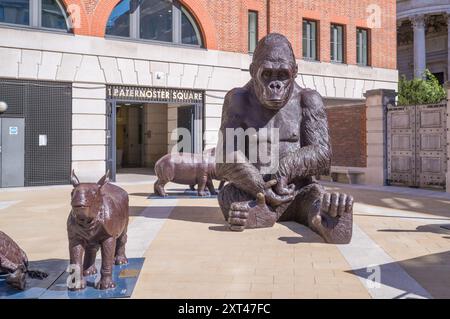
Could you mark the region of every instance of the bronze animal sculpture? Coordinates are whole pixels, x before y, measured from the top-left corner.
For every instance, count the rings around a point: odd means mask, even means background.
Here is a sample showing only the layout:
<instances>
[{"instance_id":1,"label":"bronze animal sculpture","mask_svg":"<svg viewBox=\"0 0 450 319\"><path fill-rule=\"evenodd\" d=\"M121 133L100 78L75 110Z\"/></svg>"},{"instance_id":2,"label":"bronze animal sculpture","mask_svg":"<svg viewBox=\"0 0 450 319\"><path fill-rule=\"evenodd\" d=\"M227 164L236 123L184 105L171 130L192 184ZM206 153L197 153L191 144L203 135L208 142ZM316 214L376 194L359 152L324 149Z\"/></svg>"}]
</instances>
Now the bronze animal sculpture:
<instances>
[{"instance_id":1,"label":"bronze animal sculpture","mask_svg":"<svg viewBox=\"0 0 450 319\"><path fill-rule=\"evenodd\" d=\"M219 191L222 190L222 189L224 186L226 182L227 181L222 181L224 180L220 181L220 183L218 189ZM196 190L195 185L196 187L196 184L192 184L190 185L189 186L189 187L191 191L195 191Z\"/></svg>"},{"instance_id":2,"label":"bronze animal sculpture","mask_svg":"<svg viewBox=\"0 0 450 319\"><path fill-rule=\"evenodd\" d=\"M74 187L71 196L71 204L72 208L67 221L67 227L69 243L70 263L78 267L82 273L78 284L74 287L68 287L72 290L80 290L86 287L84 276L92 275L97 273L95 262L97 251L101 248L101 278L95 287L99 289L107 289L116 287L112 277L113 264L120 265L128 263L125 251L125 247L127 240L127 229L129 218L129 198L127 192L121 188L109 183L109 171L96 183L80 183L73 170L71 180Z\"/></svg>"},{"instance_id":3,"label":"bronze animal sculpture","mask_svg":"<svg viewBox=\"0 0 450 319\"><path fill-rule=\"evenodd\" d=\"M291 45L286 37L280 34L272 33L260 40L254 53L250 69L251 79L244 87L233 89L227 93L224 101L222 119L220 130L223 144L219 142L218 147L222 147L221 161L217 161L216 168L217 176L230 181L219 194L218 198L221 209L232 230L241 231L248 228L272 227L276 221L296 221L309 227L330 243L344 244L351 240L352 233L353 197L343 193L328 193L315 181L314 176L328 174L331 163L331 150L327 119L322 98L318 92L300 87L295 81L298 69ZM258 131L264 128L278 130L279 160L277 173L264 174L259 171L263 164L259 159L252 163L248 160L249 145L245 145L245 150L240 150L234 146L227 152L227 138L226 129L254 128ZM227 158L235 159L240 158L245 160L240 162L224 160ZM275 142L269 138L267 144Z\"/></svg>"},{"instance_id":4,"label":"bronze animal sculpture","mask_svg":"<svg viewBox=\"0 0 450 319\"><path fill-rule=\"evenodd\" d=\"M210 156L215 157L215 148L210 148L212 149L205 150L204 153L205 154ZM222 189L226 182L227 181L221 180L218 189L220 191ZM195 191L195 188L196 184L193 184L189 185L191 191ZM215 170L215 167L214 168Z\"/></svg>"},{"instance_id":5,"label":"bronze animal sculpture","mask_svg":"<svg viewBox=\"0 0 450 319\"><path fill-rule=\"evenodd\" d=\"M165 184L169 182L176 182L174 183L189 185L192 191L196 185L198 185L197 192L199 196L207 196L205 190L205 186L207 187L211 195L217 194L212 181L216 179L214 154L210 152L204 152L203 154L183 153L179 153L167 154L158 160L155 165L155 172L157 176L157 180L154 184L154 190L156 194L163 197L167 195L164 189Z\"/></svg>"},{"instance_id":6,"label":"bronze animal sculpture","mask_svg":"<svg viewBox=\"0 0 450 319\"><path fill-rule=\"evenodd\" d=\"M32 278L45 279L48 275L46 272L29 270L28 258L24 251L19 247L20 246L7 235L4 232L0 231L0 273L7 273L6 282L13 287L20 290L24 290L26 286L26 277L27 275Z\"/></svg>"}]
</instances>

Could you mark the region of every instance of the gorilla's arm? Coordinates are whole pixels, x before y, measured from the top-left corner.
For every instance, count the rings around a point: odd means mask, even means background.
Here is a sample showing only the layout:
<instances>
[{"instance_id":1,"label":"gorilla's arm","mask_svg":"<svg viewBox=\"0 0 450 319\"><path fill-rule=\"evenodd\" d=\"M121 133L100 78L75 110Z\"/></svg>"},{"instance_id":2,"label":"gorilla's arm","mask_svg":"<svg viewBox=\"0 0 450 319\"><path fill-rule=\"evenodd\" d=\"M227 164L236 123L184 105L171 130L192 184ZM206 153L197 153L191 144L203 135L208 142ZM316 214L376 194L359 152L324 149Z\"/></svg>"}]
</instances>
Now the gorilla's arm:
<instances>
[{"instance_id":1,"label":"gorilla's arm","mask_svg":"<svg viewBox=\"0 0 450 319\"><path fill-rule=\"evenodd\" d=\"M239 95L249 93L247 92L238 92L243 89L234 89L227 93L225 97L222 114L222 120L220 129L219 140L216 150L216 173L219 179L224 179L232 183L238 188L256 198L258 193L263 192L265 183L260 173L256 167L249 163L244 154L234 148L231 153L227 153L226 144L226 128L234 129L242 127L241 123L242 119L242 104L233 100L240 99ZM234 140L229 142L234 144ZM234 159L231 163L229 159Z\"/></svg>"},{"instance_id":2,"label":"gorilla's arm","mask_svg":"<svg viewBox=\"0 0 450 319\"><path fill-rule=\"evenodd\" d=\"M277 174L277 180L284 179L286 183L290 183L296 178L314 176L319 174L328 175L331 163L331 150L328 127L327 118L322 98L319 93L313 90L304 89L302 93L301 102L302 111L301 132L301 148L280 159L279 170Z\"/></svg>"}]
</instances>

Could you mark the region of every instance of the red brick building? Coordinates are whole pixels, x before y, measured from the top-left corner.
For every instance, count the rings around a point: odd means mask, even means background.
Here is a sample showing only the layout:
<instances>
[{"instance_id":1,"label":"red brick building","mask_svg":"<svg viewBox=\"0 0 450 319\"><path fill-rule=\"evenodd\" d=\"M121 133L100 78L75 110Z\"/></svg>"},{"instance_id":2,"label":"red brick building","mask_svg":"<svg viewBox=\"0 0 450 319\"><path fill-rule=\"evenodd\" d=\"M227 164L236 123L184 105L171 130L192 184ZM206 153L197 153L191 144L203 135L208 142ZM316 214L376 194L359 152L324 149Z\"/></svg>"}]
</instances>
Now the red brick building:
<instances>
[{"instance_id":1,"label":"red brick building","mask_svg":"<svg viewBox=\"0 0 450 319\"><path fill-rule=\"evenodd\" d=\"M51 144L53 135L64 136L55 147L66 155L53 162L42 160L54 155L45 144L38 149L41 162L24 156L24 185L54 184L68 181L67 171L74 167L82 178L97 178L106 168L150 166L176 142L171 137L172 129L182 126L190 129L195 152L216 144L224 93L233 87L241 86L248 81L251 53L258 39L270 32L278 32L287 36L292 43L299 65L298 85L314 88L322 94L328 108L335 149L334 166L365 166L365 122L364 93L375 88L397 89L396 55L396 1L392 0L282 0L147 0L143 1L127 0L0 0L0 97L11 106L2 118L23 118L25 123L24 150L29 154L36 139ZM25 93L23 87L48 86L50 101L34 96L25 101L13 98ZM349 153L342 153L341 135L357 135ZM32 110L37 108L49 113L38 122L32 120ZM57 134L48 130L52 122L68 119ZM56 166L62 171L57 179L52 172Z\"/></svg>"},{"instance_id":2,"label":"red brick building","mask_svg":"<svg viewBox=\"0 0 450 319\"><path fill-rule=\"evenodd\" d=\"M298 57L302 57L302 23L304 19L315 20L319 22L320 32L319 40L320 44L320 61L330 62L330 32L329 25L333 23L345 26L346 46L346 63L351 64L356 64L356 28L370 29L372 51L371 66L390 69L396 69L396 1L388 0L373 1L369 0L339 0L335 1L317 0L287 0L283 1L259 0L182 0L181 2L195 18L198 23L205 40L206 49L234 52L248 53L248 11L254 11L258 13L258 33L259 39L269 32L278 32L287 36L292 42L295 53ZM73 30L74 34L90 36L104 37L106 25L112 11L120 0L61 0L67 8L80 7L79 19L81 26ZM380 22L372 22L371 17L376 18L379 13ZM392 52L387 53L383 48L392 48Z\"/></svg>"}]
</instances>

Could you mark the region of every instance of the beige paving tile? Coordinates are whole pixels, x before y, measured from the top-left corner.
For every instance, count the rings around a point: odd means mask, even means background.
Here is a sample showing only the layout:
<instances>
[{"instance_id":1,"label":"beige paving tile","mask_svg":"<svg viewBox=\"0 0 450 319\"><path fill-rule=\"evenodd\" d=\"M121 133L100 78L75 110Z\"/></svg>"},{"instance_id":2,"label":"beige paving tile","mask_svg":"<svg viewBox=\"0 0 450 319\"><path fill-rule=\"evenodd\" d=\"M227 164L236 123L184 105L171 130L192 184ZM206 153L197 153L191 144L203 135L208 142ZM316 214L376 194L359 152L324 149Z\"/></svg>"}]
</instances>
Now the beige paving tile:
<instances>
[{"instance_id":1,"label":"beige paving tile","mask_svg":"<svg viewBox=\"0 0 450 319\"><path fill-rule=\"evenodd\" d=\"M225 296L225 298L232 299L265 299L272 298L272 293L268 292L227 292Z\"/></svg>"},{"instance_id":2,"label":"beige paving tile","mask_svg":"<svg viewBox=\"0 0 450 319\"><path fill-rule=\"evenodd\" d=\"M336 246L324 243L321 238L306 227L292 222L277 224L272 228L246 231L238 233L228 231L215 199L185 199L180 201L145 253L146 260L133 295L135 298L370 298L369 294L357 276L350 272L351 268ZM429 218L450 218L449 201L400 195L374 191L362 191L353 189L347 191L356 197L355 221L362 230L418 282L435 297L450 298L450 239L450 232L424 219L403 218L388 216L399 211L406 213L420 213ZM0 192L0 201L18 201L14 205L0 212L0 229L13 237L26 251L31 260L40 260L52 258L68 259L66 222L70 207L69 203L71 187L15 192ZM132 219L153 202L145 198L152 190L152 184L125 185L130 195Z\"/></svg>"}]
</instances>

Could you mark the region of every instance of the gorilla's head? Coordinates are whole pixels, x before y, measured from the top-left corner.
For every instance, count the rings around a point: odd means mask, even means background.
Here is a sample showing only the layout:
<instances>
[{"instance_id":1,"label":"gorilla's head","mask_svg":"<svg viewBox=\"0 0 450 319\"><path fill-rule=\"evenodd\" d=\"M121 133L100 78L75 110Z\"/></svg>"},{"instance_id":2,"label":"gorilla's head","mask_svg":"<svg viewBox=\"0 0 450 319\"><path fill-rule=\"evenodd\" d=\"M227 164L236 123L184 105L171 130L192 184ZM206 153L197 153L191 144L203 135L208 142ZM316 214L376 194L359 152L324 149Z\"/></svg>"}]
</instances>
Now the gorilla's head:
<instances>
[{"instance_id":1,"label":"gorilla's head","mask_svg":"<svg viewBox=\"0 0 450 319\"><path fill-rule=\"evenodd\" d=\"M254 53L252 63L250 67L250 71L254 85L256 95L260 102L267 108L274 110L281 109L288 101L291 95L298 69L292 47L290 43L286 37L280 34L272 33L260 40Z\"/></svg>"}]
</instances>

